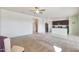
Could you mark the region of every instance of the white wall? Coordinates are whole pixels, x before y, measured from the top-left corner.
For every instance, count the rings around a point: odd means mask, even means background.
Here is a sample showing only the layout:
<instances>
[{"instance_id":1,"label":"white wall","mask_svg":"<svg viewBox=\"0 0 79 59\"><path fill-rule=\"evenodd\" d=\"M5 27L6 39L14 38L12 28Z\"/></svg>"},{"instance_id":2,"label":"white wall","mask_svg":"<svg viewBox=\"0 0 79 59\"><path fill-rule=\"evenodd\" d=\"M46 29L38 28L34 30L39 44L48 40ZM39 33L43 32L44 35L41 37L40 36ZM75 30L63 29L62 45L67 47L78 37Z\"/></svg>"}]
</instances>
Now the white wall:
<instances>
[{"instance_id":1,"label":"white wall","mask_svg":"<svg viewBox=\"0 0 79 59\"><path fill-rule=\"evenodd\" d=\"M37 20L39 20L38 23L38 32L41 33L45 33L45 26L44 19L40 18Z\"/></svg>"},{"instance_id":2,"label":"white wall","mask_svg":"<svg viewBox=\"0 0 79 59\"><path fill-rule=\"evenodd\" d=\"M2 8L1 13L1 35L7 36L10 37L20 36L23 35L32 34L33 29L32 25L33 27L32 23L33 25L32 20L33 22L33 16L26 15L19 13L7 10L3 10Z\"/></svg>"},{"instance_id":3,"label":"white wall","mask_svg":"<svg viewBox=\"0 0 79 59\"><path fill-rule=\"evenodd\" d=\"M69 17L69 34L72 35L77 35L78 36L79 29L78 31L79 25L79 21L78 16L73 16Z\"/></svg>"},{"instance_id":4,"label":"white wall","mask_svg":"<svg viewBox=\"0 0 79 59\"><path fill-rule=\"evenodd\" d=\"M79 15L78 17L78 37L79 35Z\"/></svg>"}]
</instances>

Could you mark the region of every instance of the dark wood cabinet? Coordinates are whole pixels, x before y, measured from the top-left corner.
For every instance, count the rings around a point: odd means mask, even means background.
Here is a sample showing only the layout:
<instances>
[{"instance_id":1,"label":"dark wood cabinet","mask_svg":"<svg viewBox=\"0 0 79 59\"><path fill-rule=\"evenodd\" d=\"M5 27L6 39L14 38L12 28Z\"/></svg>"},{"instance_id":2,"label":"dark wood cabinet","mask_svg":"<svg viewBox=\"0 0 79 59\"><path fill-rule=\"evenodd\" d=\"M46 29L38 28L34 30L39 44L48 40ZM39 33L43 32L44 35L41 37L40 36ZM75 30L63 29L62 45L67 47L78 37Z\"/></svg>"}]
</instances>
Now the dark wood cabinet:
<instances>
[{"instance_id":1,"label":"dark wood cabinet","mask_svg":"<svg viewBox=\"0 0 79 59\"><path fill-rule=\"evenodd\" d=\"M52 24L53 26L51 27L55 28L55 26L59 26L58 27L59 28L68 28L69 26L69 20L61 20L59 21L53 21ZM62 26L66 25L65 26L65 27ZM57 28L57 27L56 27L56 28Z\"/></svg>"},{"instance_id":2,"label":"dark wood cabinet","mask_svg":"<svg viewBox=\"0 0 79 59\"><path fill-rule=\"evenodd\" d=\"M52 24L55 25L69 25L69 20L62 20L58 21L53 21Z\"/></svg>"},{"instance_id":3,"label":"dark wood cabinet","mask_svg":"<svg viewBox=\"0 0 79 59\"><path fill-rule=\"evenodd\" d=\"M67 34L69 34L69 20L60 20L56 21L52 21L52 26L53 24L52 28L66 28L67 30Z\"/></svg>"}]
</instances>

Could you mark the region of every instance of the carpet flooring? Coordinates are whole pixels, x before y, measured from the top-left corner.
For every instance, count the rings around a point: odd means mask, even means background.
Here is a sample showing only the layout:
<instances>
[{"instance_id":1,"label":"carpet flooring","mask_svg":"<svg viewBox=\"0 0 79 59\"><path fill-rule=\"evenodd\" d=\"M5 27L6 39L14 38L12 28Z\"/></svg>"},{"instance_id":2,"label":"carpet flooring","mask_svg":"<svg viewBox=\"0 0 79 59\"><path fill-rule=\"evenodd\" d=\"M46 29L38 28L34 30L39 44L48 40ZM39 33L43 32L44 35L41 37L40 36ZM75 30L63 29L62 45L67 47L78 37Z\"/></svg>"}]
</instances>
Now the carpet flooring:
<instances>
[{"instance_id":1,"label":"carpet flooring","mask_svg":"<svg viewBox=\"0 0 79 59\"><path fill-rule=\"evenodd\" d=\"M28 35L22 36L11 38L11 46L16 45L24 47L24 51L27 52L55 52L55 50L53 46L55 45L56 46L62 48L62 52L79 52L79 49L74 48L72 45L66 42L60 38L55 37L50 34L32 34Z\"/></svg>"}]
</instances>

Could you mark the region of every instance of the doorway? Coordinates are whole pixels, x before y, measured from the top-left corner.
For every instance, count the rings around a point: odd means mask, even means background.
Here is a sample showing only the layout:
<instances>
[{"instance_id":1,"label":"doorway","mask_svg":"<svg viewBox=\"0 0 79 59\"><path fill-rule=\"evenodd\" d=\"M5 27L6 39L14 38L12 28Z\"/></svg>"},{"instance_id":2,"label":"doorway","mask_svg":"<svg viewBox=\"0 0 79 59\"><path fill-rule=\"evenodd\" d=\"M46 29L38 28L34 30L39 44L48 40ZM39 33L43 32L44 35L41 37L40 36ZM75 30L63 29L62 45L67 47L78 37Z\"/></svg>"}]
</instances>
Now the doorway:
<instances>
[{"instance_id":1,"label":"doorway","mask_svg":"<svg viewBox=\"0 0 79 59\"><path fill-rule=\"evenodd\" d=\"M38 19L34 19L33 26L33 33L38 33Z\"/></svg>"},{"instance_id":2,"label":"doorway","mask_svg":"<svg viewBox=\"0 0 79 59\"><path fill-rule=\"evenodd\" d=\"M45 32L48 32L48 23L45 23Z\"/></svg>"}]
</instances>

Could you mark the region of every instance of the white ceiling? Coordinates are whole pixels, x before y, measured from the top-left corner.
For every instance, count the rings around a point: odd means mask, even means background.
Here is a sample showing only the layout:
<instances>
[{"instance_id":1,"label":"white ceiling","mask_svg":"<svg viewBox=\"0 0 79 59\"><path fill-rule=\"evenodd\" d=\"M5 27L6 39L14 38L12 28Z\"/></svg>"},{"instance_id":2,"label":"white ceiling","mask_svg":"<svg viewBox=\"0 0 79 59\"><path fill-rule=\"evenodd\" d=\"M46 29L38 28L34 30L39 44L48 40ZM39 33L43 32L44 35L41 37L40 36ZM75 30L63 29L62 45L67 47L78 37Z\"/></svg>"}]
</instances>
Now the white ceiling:
<instances>
[{"instance_id":1,"label":"white ceiling","mask_svg":"<svg viewBox=\"0 0 79 59\"><path fill-rule=\"evenodd\" d=\"M46 9L45 13L44 11L42 15L41 13L39 16L48 18L53 19L65 19L69 17L70 16L75 15L79 13L79 8L75 7L40 7L40 9ZM32 7L5 7L2 9L7 9L13 11L22 13L30 15L34 15L34 14L31 10L34 8Z\"/></svg>"}]
</instances>

